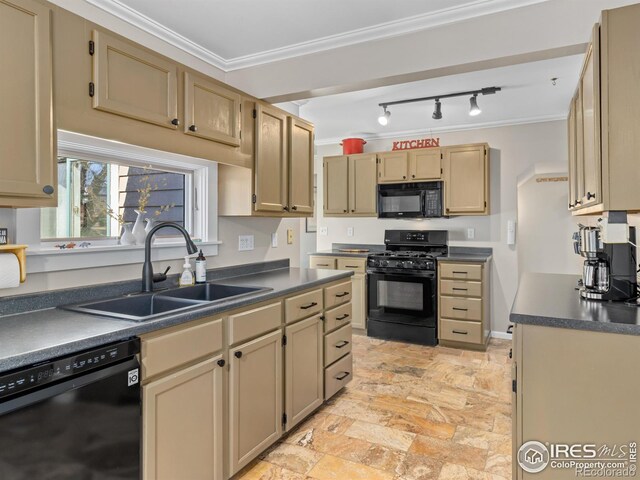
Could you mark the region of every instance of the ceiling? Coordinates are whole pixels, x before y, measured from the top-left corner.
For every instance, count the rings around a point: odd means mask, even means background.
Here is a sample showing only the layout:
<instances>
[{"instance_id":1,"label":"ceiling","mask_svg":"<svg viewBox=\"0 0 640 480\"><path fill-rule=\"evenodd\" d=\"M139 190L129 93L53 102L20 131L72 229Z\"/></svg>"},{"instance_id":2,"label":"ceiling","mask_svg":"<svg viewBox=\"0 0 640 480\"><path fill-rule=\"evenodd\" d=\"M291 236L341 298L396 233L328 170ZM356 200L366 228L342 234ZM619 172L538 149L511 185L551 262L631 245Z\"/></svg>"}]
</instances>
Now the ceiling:
<instances>
[{"instance_id":1,"label":"ceiling","mask_svg":"<svg viewBox=\"0 0 640 480\"><path fill-rule=\"evenodd\" d=\"M197 54L223 70L228 71L366 41L400 35L419 30L524 6L549 1L548 0L404 0L400 3L387 0L238 0L231 1L212 0L86 0L91 3L139 27Z\"/></svg>"},{"instance_id":2,"label":"ceiling","mask_svg":"<svg viewBox=\"0 0 640 480\"><path fill-rule=\"evenodd\" d=\"M300 115L314 123L317 143L335 143L345 137L379 138L449 130L553 120L567 117L569 102L575 90L584 56L574 55L560 58L462 74L360 91L315 98L300 103ZM493 95L479 96L477 100L483 113L474 117L469 116L469 97L461 97L442 100L442 120L431 119L434 106L433 101L415 103L388 107L391 114L389 124L385 127L378 125L377 118L383 110L377 105L382 102L429 96L454 92L474 90L493 86L503 87L501 91ZM558 77L555 87L551 81L553 77Z\"/></svg>"}]
</instances>

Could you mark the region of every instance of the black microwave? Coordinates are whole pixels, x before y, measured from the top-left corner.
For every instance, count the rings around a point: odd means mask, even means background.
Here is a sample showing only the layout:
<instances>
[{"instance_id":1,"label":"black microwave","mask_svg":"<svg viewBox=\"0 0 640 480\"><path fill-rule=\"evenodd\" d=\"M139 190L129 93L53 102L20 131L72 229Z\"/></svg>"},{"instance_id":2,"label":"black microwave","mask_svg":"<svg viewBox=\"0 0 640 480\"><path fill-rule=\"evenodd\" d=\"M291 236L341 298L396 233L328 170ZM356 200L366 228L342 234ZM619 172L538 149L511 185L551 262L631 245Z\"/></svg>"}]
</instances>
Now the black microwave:
<instances>
[{"instance_id":1,"label":"black microwave","mask_svg":"<svg viewBox=\"0 0 640 480\"><path fill-rule=\"evenodd\" d=\"M378 218L435 218L443 216L443 195L442 182L417 182L413 183L389 184L378 185Z\"/></svg>"}]
</instances>

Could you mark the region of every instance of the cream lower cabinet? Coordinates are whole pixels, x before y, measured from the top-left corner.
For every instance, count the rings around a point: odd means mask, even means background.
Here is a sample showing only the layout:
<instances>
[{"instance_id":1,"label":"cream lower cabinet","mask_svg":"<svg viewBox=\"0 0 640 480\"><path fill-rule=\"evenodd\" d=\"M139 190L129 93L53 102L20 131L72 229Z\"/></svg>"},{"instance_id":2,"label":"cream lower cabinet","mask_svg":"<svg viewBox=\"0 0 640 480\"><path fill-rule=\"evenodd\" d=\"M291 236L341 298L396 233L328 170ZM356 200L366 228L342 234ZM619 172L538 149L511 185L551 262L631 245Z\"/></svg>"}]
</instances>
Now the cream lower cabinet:
<instances>
[{"instance_id":1,"label":"cream lower cabinet","mask_svg":"<svg viewBox=\"0 0 640 480\"><path fill-rule=\"evenodd\" d=\"M229 350L229 423L230 474L236 473L269 446L279 439L283 430L283 413L282 330L273 332Z\"/></svg>"},{"instance_id":2,"label":"cream lower cabinet","mask_svg":"<svg viewBox=\"0 0 640 480\"><path fill-rule=\"evenodd\" d=\"M317 315L286 327L285 332L286 343L285 350L285 423L287 432L291 429L323 403L323 329L321 316Z\"/></svg>"},{"instance_id":3,"label":"cream lower cabinet","mask_svg":"<svg viewBox=\"0 0 640 480\"><path fill-rule=\"evenodd\" d=\"M143 479L148 480L173 480L186 477L191 480L223 480L223 370L221 366L224 361L220 355L174 373L143 386Z\"/></svg>"}]
</instances>

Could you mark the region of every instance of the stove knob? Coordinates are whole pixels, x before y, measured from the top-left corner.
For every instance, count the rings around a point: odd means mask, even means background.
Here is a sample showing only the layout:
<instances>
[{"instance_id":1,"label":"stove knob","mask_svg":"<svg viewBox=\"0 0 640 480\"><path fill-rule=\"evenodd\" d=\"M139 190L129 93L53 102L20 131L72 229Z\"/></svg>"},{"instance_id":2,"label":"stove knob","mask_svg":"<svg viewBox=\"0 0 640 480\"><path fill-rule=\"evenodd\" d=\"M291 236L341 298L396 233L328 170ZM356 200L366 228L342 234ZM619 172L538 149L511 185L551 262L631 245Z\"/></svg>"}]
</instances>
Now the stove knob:
<instances>
[{"instance_id":1,"label":"stove knob","mask_svg":"<svg viewBox=\"0 0 640 480\"><path fill-rule=\"evenodd\" d=\"M413 268L414 266L414 262L410 260L408 260L404 262L403 263L404 268Z\"/></svg>"},{"instance_id":2,"label":"stove knob","mask_svg":"<svg viewBox=\"0 0 640 480\"><path fill-rule=\"evenodd\" d=\"M389 261L388 260L384 260L380 261L380 267L385 267L389 266Z\"/></svg>"},{"instance_id":3,"label":"stove knob","mask_svg":"<svg viewBox=\"0 0 640 480\"><path fill-rule=\"evenodd\" d=\"M369 261L369 265L373 267L376 267L380 265L380 262L378 260L374 259L370 259Z\"/></svg>"}]
</instances>

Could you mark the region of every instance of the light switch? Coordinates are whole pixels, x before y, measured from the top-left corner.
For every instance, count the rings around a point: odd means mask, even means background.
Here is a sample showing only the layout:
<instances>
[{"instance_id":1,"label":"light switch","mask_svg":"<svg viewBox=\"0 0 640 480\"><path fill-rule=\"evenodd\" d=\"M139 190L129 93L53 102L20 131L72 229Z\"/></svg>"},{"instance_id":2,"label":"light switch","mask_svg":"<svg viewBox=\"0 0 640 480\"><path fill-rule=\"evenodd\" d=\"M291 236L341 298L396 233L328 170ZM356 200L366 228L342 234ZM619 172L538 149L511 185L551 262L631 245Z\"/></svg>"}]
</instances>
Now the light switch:
<instances>
[{"instance_id":1,"label":"light switch","mask_svg":"<svg viewBox=\"0 0 640 480\"><path fill-rule=\"evenodd\" d=\"M287 243L289 244L293 244L294 240L294 233L293 229L287 229Z\"/></svg>"}]
</instances>

